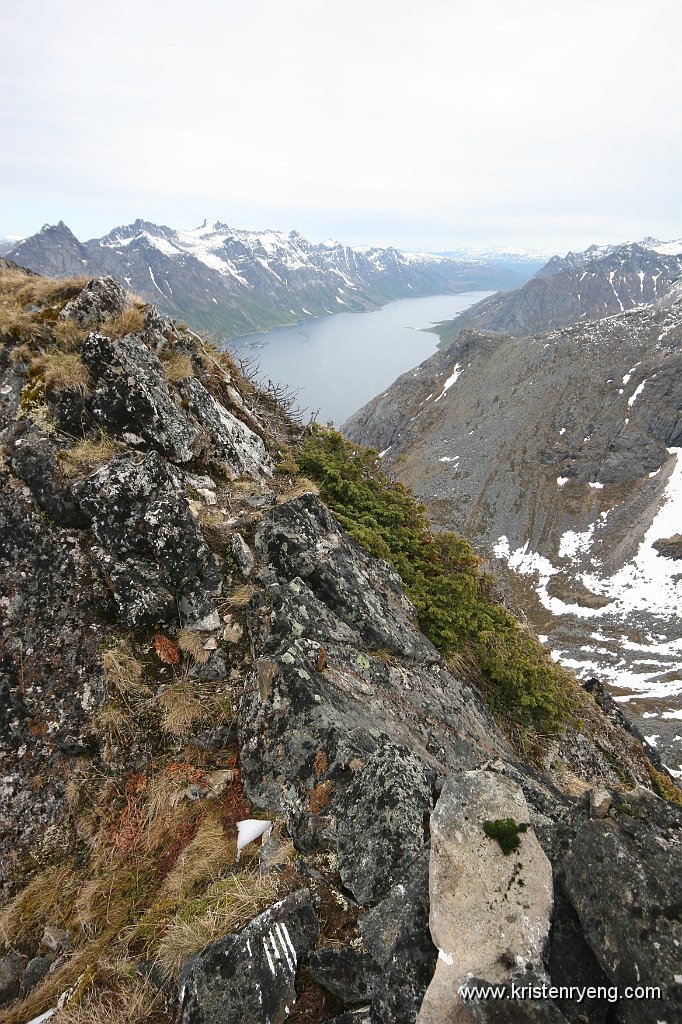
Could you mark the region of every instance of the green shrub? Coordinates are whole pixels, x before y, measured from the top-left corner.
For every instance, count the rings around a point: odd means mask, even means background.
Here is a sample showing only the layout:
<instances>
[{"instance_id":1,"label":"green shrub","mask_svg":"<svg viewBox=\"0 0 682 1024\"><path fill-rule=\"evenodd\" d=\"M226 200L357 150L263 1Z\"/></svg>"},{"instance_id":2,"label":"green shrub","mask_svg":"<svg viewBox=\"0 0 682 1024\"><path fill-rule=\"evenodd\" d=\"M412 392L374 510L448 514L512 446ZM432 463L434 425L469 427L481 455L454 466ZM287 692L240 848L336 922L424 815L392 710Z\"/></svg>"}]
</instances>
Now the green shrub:
<instances>
[{"instance_id":1,"label":"green shrub","mask_svg":"<svg viewBox=\"0 0 682 1024\"><path fill-rule=\"evenodd\" d=\"M510 734L522 729L544 734L559 731L574 705L572 682L568 674L553 662L536 637L520 626L506 609L488 598L488 581L481 569L482 560L466 541L449 531L432 533L424 507L403 484L391 481L382 473L376 451L348 441L337 431L315 427L296 457L300 471L318 483L321 495L350 536L371 554L387 561L397 570L416 609L420 628L444 655L466 652L474 656L488 705Z\"/></svg>"}]
</instances>

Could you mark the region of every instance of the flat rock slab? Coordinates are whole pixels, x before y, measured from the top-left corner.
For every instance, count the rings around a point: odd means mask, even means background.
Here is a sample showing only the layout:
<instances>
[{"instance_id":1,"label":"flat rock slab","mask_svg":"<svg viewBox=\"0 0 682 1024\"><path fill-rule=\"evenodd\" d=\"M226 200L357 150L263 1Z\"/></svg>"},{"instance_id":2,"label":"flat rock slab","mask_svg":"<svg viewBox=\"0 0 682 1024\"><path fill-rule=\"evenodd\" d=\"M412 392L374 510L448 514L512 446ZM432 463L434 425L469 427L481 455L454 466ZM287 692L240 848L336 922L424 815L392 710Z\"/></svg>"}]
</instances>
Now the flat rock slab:
<instances>
[{"instance_id":1,"label":"flat rock slab","mask_svg":"<svg viewBox=\"0 0 682 1024\"><path fill-rule=\"evenodd\" d=\"M229 935L209 946L187 964L181 973L181 999L180 1024L282 1024L293 1008L296 998L294 986L298 963L318 939L318 923L308 889L301 889L271 907L252 921L238 934Z\"/></svg>"},{"instance_id":2,"label":"flat rock slab","mask_svg":"<svg viewBox=\"0 0 682 1024\"><path fill-rule=\"evenodd\" d=\"M548 936L553 902L551 866L530 826L528 807L520 787L489 770L449 775L431 818L430 895L430 931L439 953L435 974L423 1001L417 1024L443 1024L453 1021L489 1018L472 1016L472 1007L462 1002L458 989L470 979L486 984L504 984L529 973L543 979L542 955ZM505 819L527 826L519 835L519 848L506 855L497 840L487 837L484 824ZM521 1005L515 1002L508 1007L521 1014ZM501 1012L490 1003L491 1012ZM497 1019L524 1019L520 1016Z\"/></svg>"},{"instance_id":3,"label":"flat rock slab","mask_svg":"<svg viewBox=\"0 0 682 1024\"><path fill-rule=\"evenodd\" d=\"M425 826L432 809L436 774L408 749L394 744L389 744L368 760L338 801L336 810L337 846L342 881L361 905L376 903L401 876L422 850L427 840Z\"/></svg>"}]
</instances>

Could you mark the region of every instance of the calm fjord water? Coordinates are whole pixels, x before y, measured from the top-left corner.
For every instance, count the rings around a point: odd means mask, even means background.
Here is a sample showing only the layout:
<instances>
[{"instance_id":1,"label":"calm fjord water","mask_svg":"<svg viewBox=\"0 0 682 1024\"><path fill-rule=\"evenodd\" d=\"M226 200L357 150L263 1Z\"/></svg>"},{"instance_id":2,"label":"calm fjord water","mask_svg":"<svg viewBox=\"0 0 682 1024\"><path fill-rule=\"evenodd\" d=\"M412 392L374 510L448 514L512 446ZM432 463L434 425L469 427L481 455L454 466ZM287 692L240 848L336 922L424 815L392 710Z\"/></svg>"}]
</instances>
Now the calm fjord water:
<instances>
[{"instance_id":1,"label":"calm fjord water","mask_svg":"<svg viewBox=\"0 0 682 1024\"><path fill-rule=\"evenodd\" d=\"M339 426L354 412L388 386L401 374L417 365L436 350L438 335L420 329L454 316L491 293L483 290L452 295L439 295L394 301L375 311L364 313L340 313L235 339L227 345L238 357L258 363L258 378L285 384L298 391L298 405L315 414L320 422L332 421Z\"/></svg>"}]
</instances>

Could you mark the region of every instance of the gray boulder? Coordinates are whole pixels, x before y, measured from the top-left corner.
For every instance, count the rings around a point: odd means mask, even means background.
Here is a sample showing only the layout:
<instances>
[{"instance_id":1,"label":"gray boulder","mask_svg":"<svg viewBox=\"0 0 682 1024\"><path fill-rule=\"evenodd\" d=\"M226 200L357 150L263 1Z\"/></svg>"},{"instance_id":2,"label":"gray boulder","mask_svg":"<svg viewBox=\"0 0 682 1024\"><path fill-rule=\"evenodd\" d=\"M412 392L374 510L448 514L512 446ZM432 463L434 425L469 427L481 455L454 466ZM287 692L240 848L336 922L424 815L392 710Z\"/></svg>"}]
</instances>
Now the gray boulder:
<instances>
[{"instance_id":1,"label":"gray boulder","mask_svg":"<svg viewBox=\"0 0 682 1024\"><path fill-rule=\"evenodd\" d=\"M425 828L434 803L435 771L426 767L409 749L388 743L367 761L357 773L335 806L338 856L342 881L353 894L357 902L363 905L374 904L397 881L422 850L427 840Z\"/></svg>"},{"instance_id":2,"label":"gray boulder","mask_svg":"<svg viewBox=\"0 0 682 1024\"><path fill-rule=\"evenodd\" d=\"M430 895L430 932L439 952L434 977L425 994L417 1024L445 1024L450 1021L475 1019L486 1021L495 1019L495 1002L487 1000L478 1006L473 1017L471 1004L462 1000L460 988L468 983L502 985L515 981L548 981L542 960L549 934L553 899L552 869L530 825L529 811L521 788L496 773L483 771L449 775L431 818ZM508 846L487 834L485 825L510 821L515 837ZM546 1015L536 1016L535 1003L514 1000L515 1016L501 1019L547 1019Z\"/></svg>"},{"instance_id":3,"label":"gray boulder","mask_svg":"<svg viewBox=\"0 0 682 1024\"><path fill-rule=\"evenodd\" d=\"M94 392L90 401L90 408L95 418L102 427L134 448L151 448L159 451L173 462L185 463L194 457L198 434L173 398L165 378L162 364L138 336L130 335L116 341L94 331L82 345L82 358L94 381Z\"/></svg>"},{"instance_id":4,"label":"gray boulder","mask_svg":"<svg viewBox=\"0 0 682 1024\"><path fill-rule=\"evenodd\" d=\"M117 317L130 307L130 302L124 290L114 277L91 278L80 293L66 304L61 312L61 316L65 319L74 321L82 325L95 324L100 323L105 320Z\"/></svg>"},{"instance_id":5,"label":"gray boulder","mask_svg":"<svg viewBox=\"0 0 682 1024\"><path fill-rule=\"evenodd\" d=\"M273 509L256 536L256 547L264 559L286 578L300 577L334 615L358 633L365 647L385 650L396 655L421 661L438 661L438 655L432 644L416 629L414 623L415 611L404 592L400 578L390 566L368 555L343 532L329 510L313 494L305 494Z\"/></svg>"},{"instance_id":6,"label":"gray boulder","mask_svg":"<svg viewBox=\"0 0 682 1024\"><path fill-rule=\"evenodd\" d=\"M248 924L239 934L229 935L207 947L184 967L180 977L181 995L180 1024L281 1024L293 1008L296 999L295 982L299 962L317 940L318 925L309 890L301 889L271 907Z\"/></svg>"},{"instance_id":7,"label":"gray boulder","mask_svg":"<svg viewBox=\"0 0 682 1024\"><path fill-rule=\"evenodd\" d=\"M682 992L680 962L682 942L682 860L680 853L682 810L641 790L634 794L629 804L616 805L616 817L587 821L578 832L564 861L564 889L578 916L585 936L597 960L610 982L624 991L625 987L661 987L663 998L622 1000L619 1009L626 1024L651 1024L682 1019Z\"/></svg>"},{"instance_id":8,"label":"gray boulder","mask_svg":"<svg viewBox=\"0 0 682 1024\"><path fill-rule=\"evenodd\" d=\"M375 1020L383 1024L414 1024L426 990L433 976L438 952L432 941L428 925L429 917L429 880L428 875L429 851L425 850L406 871L401 881L394 886L382 901L362 915L359 923L364 946L380 968L379 977L372 991L372 1010Z\"/></svg>"},{"instance_id":9,"label":"gray boulder","mask_svg":"<svg viewBox=\"0 0 682 1024\"><path fill-rule=\"evenodd\" d=\"M219 461L236 477L243 475L255 477L272 474L273 464L260 437L244 423L231 413L210 394L196 378L190 377L178 383L178 388L190 412L208 435L209 442L205 447L205 457L213 461Z\"/></svg>"}]
</instances>

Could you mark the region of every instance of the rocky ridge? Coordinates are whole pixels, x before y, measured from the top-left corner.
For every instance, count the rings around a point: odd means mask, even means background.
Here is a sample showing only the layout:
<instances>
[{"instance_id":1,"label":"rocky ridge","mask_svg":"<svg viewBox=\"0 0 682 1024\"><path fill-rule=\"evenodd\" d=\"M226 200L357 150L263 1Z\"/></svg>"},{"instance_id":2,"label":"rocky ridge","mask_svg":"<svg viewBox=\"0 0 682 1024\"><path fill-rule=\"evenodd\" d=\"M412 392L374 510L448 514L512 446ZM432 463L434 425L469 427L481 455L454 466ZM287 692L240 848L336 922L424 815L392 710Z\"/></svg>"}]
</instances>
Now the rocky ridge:
<instances>
[{"instance_id":1,"label":"rocky ridge","mask_svg":"<svg viewBox=\"0 0 682 1024\"><path fill-rule=\"evenodd\" d=\"M680 1015L677 969L680 810L653 794L642 746L587 698L596 729L571 720L544 767L523 761L492 718L477 688L420 633L399 575L350 539L291 461L302 430L220 356L152 307L135 307L113 279L59 285L10 271L3 285L0 534L3 809L0 836L6 905L1 912L0 1011L4 1024L50 1019L59 1024L82 1019L194 1024L240 1021L427 1022L517 1020L652 1022ZM555 985L601 986L601 998L464 999L460 985ZM625 986L661 985L660 998L625 998ZM264 841L241 849L236 839L245 820ZM615 1008L607 994L615 984L624 987Z\"/></svg>"},{"instance_id":2,"label":"rocky ridge","mask_svg":"<svg viewBox=\"0 0 682 1024\"><path fill-rule=\"evenodd\" d=\"M82 275L113 275L129 288L168 315L184 319L196 329L211 330L228 339L317 316L346 311L374 309L395 298L510 286L519 282L513 273L475 259L461 260L424 254L404 254L392 247L357 250L332 240L315 245L296 232L252 231L231 228L221 222L207 222L192 231L180 231L139 219L132 224L115 228L103 237L80 242L63 222L44 226L40 232L16 244L7 254L19 263L41 273L58 277Z\"/></svg>"}]
</instances>

